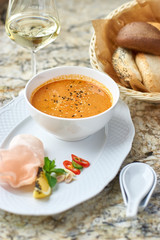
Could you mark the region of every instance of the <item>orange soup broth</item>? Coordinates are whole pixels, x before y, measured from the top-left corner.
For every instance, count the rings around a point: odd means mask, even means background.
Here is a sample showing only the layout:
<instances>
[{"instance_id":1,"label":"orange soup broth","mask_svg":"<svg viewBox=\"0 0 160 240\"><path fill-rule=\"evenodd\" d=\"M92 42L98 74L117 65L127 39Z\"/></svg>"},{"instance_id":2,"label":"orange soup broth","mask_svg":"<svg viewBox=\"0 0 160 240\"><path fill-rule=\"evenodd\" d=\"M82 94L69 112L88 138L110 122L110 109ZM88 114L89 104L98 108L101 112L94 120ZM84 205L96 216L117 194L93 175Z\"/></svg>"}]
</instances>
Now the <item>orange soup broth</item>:
<instances>
[{"instance_id":1,"label":"orange soup broth","mask_svg":"<svg viewBox=\"0 0 160 240\"><path fill-rule=\"evenodd\" d=\"M41 85L33 91L31 98L31 104L37 109L49 115L65 118L84 118L96 115L105 111L111 107L113 101L112 96L109 90L102 84L91 78L84 76L74 74L74 75L61 76L55 79L50 80Z\"/></svg>"}]
</instances>

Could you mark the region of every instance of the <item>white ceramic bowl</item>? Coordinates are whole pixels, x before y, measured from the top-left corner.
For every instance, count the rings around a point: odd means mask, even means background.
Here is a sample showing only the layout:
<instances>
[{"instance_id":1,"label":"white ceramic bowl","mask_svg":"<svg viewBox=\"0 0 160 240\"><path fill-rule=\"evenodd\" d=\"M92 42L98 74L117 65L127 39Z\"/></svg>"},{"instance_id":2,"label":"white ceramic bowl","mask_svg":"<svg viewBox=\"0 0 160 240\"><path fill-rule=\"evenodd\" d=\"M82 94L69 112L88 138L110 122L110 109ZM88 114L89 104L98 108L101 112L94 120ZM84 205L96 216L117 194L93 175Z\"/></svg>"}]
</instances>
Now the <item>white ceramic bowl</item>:
<instances>
[{"instance_id":1,"label":"white ceramic bowl","mask_svg":"<svg viewBox=\"0 0 160 240\"><path fill-rule=\"evenodd\" d=\"M96 70L90 68L74 66L65 66L63 67L58 67L44 71L38 74L31 79L26 85L24 94L30 113L34 120L49 132L53 134L58 138L63 140L72 141L80 140L89 136L93 134L103 128L108 122L112 117L116 105L117 105L119 98L119 89L116 83L107 75ZM38 110L31 105L30 100L32 92L39 86L45 82L53 78L63 75L69 75L72 74L78 74L86 76L94 79L99 82L103 84L108 88L111 93L113 97L113 103L111 107L107 110L97 115L85 118L80 118L74 119L57 117L48 115Z\"/></svg>"}]
</instances>

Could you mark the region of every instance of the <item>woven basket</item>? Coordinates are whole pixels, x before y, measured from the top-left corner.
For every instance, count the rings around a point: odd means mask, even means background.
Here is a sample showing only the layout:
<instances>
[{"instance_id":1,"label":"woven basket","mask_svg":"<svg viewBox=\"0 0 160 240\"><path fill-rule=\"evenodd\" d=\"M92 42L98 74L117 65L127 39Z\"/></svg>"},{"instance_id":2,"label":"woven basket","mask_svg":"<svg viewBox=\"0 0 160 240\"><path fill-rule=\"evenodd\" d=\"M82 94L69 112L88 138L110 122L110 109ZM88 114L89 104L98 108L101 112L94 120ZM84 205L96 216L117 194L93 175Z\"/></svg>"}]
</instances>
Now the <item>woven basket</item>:
<instances>
[{"instance_id":1,"label":"woven basket","mask_svg":"<svg viewBox=\"0 0 160 240\"><path fill-rule=\"evenodd\" d=\"M146 101L154 103L160 103L160 93L145 93L138 91L134 91L136 90L129 89L118 84L120 91L123 94L139 100ZM104 72L102 63L101 63L97 60L95 51L96 37L95 33L94 33L91 39L90 43L89 52L90 56L90 60L91 66L95 69L100 70L98 71ZM110 19L112 18L121 12L129 8L131 8L137 4L136 0L129 2L122 5L118 8L113 11L108 15L107 15L106 19Z\"/></svg>"}]
</instances>

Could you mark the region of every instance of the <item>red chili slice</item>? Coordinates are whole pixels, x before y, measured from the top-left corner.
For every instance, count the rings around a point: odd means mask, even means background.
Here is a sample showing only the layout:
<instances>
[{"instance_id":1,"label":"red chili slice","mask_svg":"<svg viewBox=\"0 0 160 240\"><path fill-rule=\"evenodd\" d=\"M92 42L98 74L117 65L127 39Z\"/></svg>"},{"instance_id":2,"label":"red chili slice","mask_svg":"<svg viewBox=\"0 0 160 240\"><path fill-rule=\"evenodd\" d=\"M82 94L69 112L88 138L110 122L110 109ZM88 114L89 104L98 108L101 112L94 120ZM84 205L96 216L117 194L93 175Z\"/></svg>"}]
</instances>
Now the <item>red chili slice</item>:
<instances>
[{"instance_id":1,"label":"red chili slice","mask_svg":"<svg viewBox=\"0 0 160 240\"><path fill-rule=\"evenodd\" d=\"M79 157L73 154L71 154L72 160L76 162L78 164L86 168L90 166L90 163L86 160Z\"/></svg>"},{"instance_id":2,"label":"red chili slice","mask_svg":"<svg viewBox=\"0 0 160 240\"><path fill-rule=\"evenodd\" d=\"M78 175L82 172L80 170L73 167L72 162L71 162L67 160L66 159L63 163L64 167L69 170L73 172L74 174Z\"/></svg>"}]
</instances>

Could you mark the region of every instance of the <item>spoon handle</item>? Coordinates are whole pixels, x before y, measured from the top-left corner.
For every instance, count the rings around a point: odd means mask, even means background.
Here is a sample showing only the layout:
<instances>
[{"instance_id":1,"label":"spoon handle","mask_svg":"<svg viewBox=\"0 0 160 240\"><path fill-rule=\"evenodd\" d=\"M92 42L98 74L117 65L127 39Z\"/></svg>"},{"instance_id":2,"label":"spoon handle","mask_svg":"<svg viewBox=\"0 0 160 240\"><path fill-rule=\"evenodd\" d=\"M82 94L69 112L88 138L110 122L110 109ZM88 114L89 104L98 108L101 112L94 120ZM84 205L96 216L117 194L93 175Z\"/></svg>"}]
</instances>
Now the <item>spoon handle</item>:
<instances>
[{"instance_id":1,"label":"spoon handle","mask_svg":"<svg viewBox=\"0 0 160 240\"><path fill-rule=\"evenodd\" d=\"M133 201L128 201L126 212L126 216L129 218L135 217L137 214L140 201L139 200L135 200Z\"/></svg>"}]
</instances>

